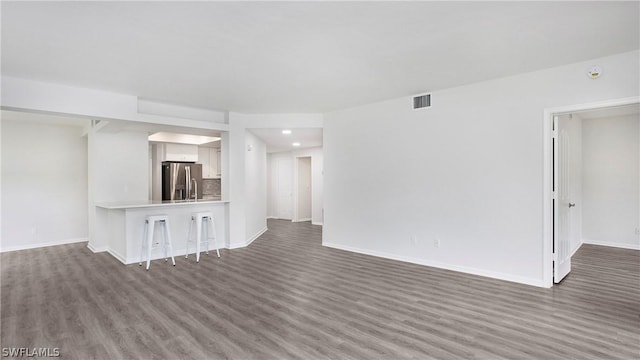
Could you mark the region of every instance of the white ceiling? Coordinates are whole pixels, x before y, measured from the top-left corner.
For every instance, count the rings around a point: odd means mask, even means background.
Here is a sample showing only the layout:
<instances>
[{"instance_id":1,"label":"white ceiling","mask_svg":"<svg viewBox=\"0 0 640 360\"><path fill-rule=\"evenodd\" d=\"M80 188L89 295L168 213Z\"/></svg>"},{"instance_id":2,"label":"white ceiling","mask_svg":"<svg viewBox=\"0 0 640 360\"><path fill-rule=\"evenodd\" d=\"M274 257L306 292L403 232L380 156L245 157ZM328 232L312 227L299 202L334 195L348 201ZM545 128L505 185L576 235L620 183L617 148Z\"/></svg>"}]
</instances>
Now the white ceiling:
<instances>
[{"instance_id":1,"label":"white ceiling","mask_svg":"<svg viewBox=\"0 0 640 360\"><path fill-rule=\"evenodd\" d=\"M288 151L307 148L320 147L323 145L323 130L319 128L299 128L295 129L290 129L293 133L286 135L281 133L283 129L250 129L248 130L264 141L267 146L267 152L270 153ZM300 146L295 148L292 144L294 142L299 142Z\"/></svg>"},{"instance_id":2,"label":"white ceiling","mask_svg":"<svg viewBox=\"0 0 640 360\"><path fill-rule=\"evenodd\" d=\"M2 75L108 90L176 104L251 113L323 112L515 74L639 49L639 2L185 2L10 2L2 1Z\"/></svg>"}]
</instances>

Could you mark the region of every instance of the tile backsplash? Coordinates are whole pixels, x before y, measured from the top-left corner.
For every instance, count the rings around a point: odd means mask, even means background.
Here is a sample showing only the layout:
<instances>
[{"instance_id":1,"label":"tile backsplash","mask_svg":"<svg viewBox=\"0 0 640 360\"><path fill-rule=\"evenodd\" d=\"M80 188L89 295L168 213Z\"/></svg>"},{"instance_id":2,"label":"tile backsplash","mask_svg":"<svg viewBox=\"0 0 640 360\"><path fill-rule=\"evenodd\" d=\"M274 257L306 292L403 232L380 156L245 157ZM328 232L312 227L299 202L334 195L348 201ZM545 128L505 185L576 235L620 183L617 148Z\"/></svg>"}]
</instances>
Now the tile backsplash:
<instances>
[{"instance_id":1,"label":"tile backsplash","mask_svg":"<svg viewBox=\"0 0 640 360\"><path fill-rule=\"evenodd\" d=\"M202 180L203 184L203 196L220 196L221 194L221 179L204 179Z\"/></svg>"}]
</instances>

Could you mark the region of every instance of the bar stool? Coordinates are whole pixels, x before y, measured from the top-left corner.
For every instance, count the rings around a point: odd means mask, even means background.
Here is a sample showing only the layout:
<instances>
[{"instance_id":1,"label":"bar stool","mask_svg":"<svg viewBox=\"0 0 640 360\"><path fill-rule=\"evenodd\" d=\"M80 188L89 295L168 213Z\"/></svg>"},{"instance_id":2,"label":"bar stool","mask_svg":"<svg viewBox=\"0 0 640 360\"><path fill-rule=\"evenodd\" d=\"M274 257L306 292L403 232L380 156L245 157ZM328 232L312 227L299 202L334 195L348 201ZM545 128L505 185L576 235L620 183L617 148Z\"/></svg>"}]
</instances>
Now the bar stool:
<instances>
[{"instance_id":1,"label":"bar stool","mask_svg":"<svg viewBox=\"0 0 640 360\"><path fill-rule=\"evenodd\" d=\"M191 221L188 232L186 250L185 258L188 258L189 243L195 241L196 247L196 262L199 262L200 254L200 246L203 241L206 245L206 254L208 254L209 246L209 239L212 238L216 248L217 256L220 257L220 255L217 244L217 238L215 228L215 226L211 212L199 212L191 215ZM196 239L191 239L192 231L195 222L196 229ZM209 234L209 226L211 229L211 234Z\"/></svg>"},{"instance_id":2,"label":"bar stool","mask_svg":"<svg viewBox=\"0 0 640 360\"><path fill-rule=\"evenodd\" d=\"M167 262L167 252L169 247L171 254L171 259L174 267L175 265L175 260L173 255L173 251L171 243L169 223L167 215L149 215L145 217L144 233L141 246L140 259L139 265L142 266L143 257L145 245L146 244L147 255L146 270L149 270L151 258L151 250L158 245L161 245L164 251L164 258ZM163 232L162 242L159 240L154 243L154 230L156 222L160 224Z\"/></svg>"}]
</instances>

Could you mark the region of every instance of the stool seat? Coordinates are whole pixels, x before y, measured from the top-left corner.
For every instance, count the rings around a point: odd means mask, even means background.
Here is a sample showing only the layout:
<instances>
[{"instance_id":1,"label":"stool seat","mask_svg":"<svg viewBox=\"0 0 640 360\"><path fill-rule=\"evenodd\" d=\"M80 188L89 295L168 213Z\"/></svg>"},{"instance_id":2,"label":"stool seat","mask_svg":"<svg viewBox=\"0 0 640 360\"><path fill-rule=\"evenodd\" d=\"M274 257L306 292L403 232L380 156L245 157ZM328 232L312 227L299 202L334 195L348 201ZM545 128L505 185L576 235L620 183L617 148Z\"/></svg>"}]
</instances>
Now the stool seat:
<instances>
[{"instance_id":1,"label":"stool seat","mask_svg":"<svg viewBox=\"0 0 640 360\"><path fill-rule=\"evenodd\" d=\"M205 251L208 255L209 245L209 239L213 239L214 245L219 259L220 255L217 243L217 239L214 220L211 212L199 212L191 214L191 221L188 232L185 258L188 258L189 250L189 242L195 242L196 248L196 262L199 262L201 249L200 248L202 243L206 244ZM196 230L196 238L192 240L192 231L195 224ZM208 232L210 228L211 233Z\"/></svg>"},{"instance_id":2,"label":"stool seat","mask_svg":"<svg viewBox=\"0 0 640 360\"><path fill-rule=\"evenodd\" d=\"M141 246L140 259L139 265L142 266L145 244L147 257L146 266L146 270L149 270L152 250L155 245L159 245L163 248L165 261L167 261L168 248L169 248L173 266L175 266L175 260L171 243L170 230L168 216L163 214L157 214L153 215L149 215L145 216L144 233ZM154 245L154 229L157 222L164 233L162 237L163 242L158 241Z\"/></svg>"},{"instance_id":3,"label":"stool seat","mask_svg":"<svg viewBox=\"0 0 640 360\"><path fill-rule=\"evenodd\" d=\"M145 217L145 220L148 222L164 221L168 221L168 216L166 215L149 215Z\"/></svg>"}]
</instances>

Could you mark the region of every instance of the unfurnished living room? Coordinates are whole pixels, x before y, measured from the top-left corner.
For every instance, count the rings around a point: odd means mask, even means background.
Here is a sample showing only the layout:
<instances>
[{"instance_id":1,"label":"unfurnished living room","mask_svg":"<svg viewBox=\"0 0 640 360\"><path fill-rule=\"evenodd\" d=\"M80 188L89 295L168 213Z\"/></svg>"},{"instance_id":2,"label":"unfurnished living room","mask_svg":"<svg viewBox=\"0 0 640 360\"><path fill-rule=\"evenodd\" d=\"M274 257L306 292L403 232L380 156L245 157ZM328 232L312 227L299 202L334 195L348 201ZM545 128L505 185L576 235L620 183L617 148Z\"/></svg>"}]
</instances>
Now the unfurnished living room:
<instances>
[{"instance_id":1,"label":"unfurnished living room","mask_svg":"<svg viewBox=\"0 0 640 360\"><path fill-rule=\"evenodd\" d=\"M0 186L0 347L2 358L148 359L640 359L640 1L497 2L375 1L340 2L150 1L1 1Z\"/></svg>"}]
</instances>

